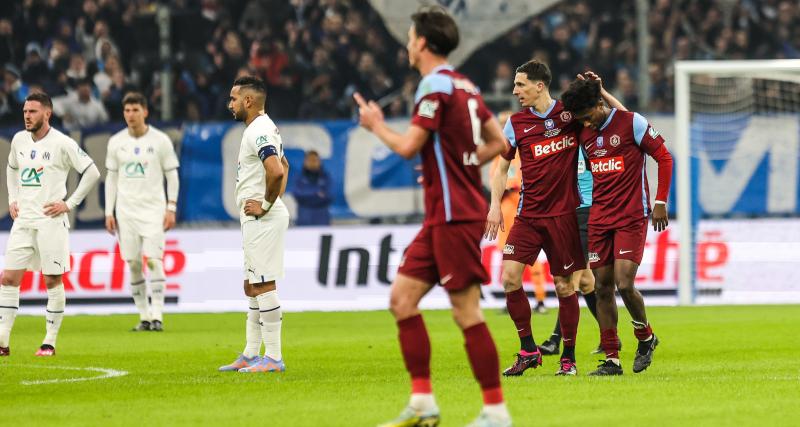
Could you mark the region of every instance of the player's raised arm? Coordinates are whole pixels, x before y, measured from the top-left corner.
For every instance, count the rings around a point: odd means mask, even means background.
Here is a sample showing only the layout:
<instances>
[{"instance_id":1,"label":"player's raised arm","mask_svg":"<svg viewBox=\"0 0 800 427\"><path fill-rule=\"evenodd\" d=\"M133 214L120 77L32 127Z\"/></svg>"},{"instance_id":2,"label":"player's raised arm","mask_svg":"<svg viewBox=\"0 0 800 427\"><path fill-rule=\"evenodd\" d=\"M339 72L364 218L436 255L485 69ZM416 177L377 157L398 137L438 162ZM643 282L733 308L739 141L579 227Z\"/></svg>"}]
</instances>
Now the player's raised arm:
<instances>
[{"instance_id":1,"label":"player's raised arm","mask_svg":"<svg viewBox=\"0 0 800 427\"><path fill-rule=\"evenodd\" d=\"M386 145L393 151L402 157L408 159L413 158L422 148L429 137L429 131L419 126L411 124L405 134L401 134L391 129L386 125L383 113L379 105L374 100L366 101L359 93L355 93L353 97L359 108L359 122L361 126L375 134Z\"/></svg>"},{"instance_id":2,"label":"player's raised arm","mask_svg":"<svg viewBox=\"0 0 800 427\"><path fill-rule=\"evenodd\" d=\"M502 156L499 157L491 179L491 199L489 211L487 215L486 229L484 235L486 239L493 240L497 237L498 231L505 231L505 227L501 205L507 182L509 169L511 162Z\"/></svg>"},{"instance_id":3,"label":"player's raised arm","mask_svg":"<svg viewBox=\"0 0 800 427\"><path fill-rule=\"evenodd\" d=\"M622 111L628 111L628 109L616 98L609 92L605 88L602 83L601 77L595 73L591 71L587 71L576 76L580 80L595 80L600 82L600 94L603 99L611 108L615 108Z\"/></svg>"}]
</instances>

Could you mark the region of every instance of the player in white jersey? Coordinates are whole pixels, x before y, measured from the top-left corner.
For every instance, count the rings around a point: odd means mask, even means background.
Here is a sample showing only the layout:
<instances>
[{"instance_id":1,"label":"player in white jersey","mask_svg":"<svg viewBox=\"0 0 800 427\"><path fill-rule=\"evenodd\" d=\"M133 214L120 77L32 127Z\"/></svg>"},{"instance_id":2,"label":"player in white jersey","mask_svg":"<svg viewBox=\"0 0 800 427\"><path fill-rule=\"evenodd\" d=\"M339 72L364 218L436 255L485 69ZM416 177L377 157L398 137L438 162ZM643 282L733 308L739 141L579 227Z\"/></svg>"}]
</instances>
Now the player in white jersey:
<instances>
[{"instance_id":1,"label":"player in white jersey","mask_svg":"<svg viewBox=\"0 0 800 427\"><path fill-rule=\"evenodd\" d=\"M282 141L278 129L264 111L266 88L262 80L252 77L243 77L236 80L230 92L229 108L235 120L244 122L246 126L242 138L238 160L235 196L239 210L243 239L244 265L244 290L249 299L249 309L246 326L246 348L234 363L220 367L219 371L260 372L281 372L285 370L281 349L281 328L282 314L275 281L284 277L284 238L289 222L289 212L279 196L284 192L288 174L288 163L284 156ZM262 358L259 354L262 340L266 349Z\"/></svg>"},{"instance_id":2,"label":"player in white jersey","mask_svg":"<svg viewBox=\"0 0 800 427\"><path fill-rule=\"evenodd\" d=\"M105 183L105 221L107 230L112 234L118 231L121 257L127 262L131 275L130 283L133 298L140 315L140 322L132 331L163 331L163 311L165 296L165 275L163 261L165 241L165 231L175 226L177 201L179 189L178 162L172 142L167 135L146 122L148 114L146 98L141 93L130 92L123 99L123 112L127 127L110 138L106 158L107 175ZM148 303L146 282L143 272L142 256L147 259L152 305ZM166 198L164 190L164 179L167 183Z\"/></svg>"},{"instance_id":3,"label":"player in white jersey","mask_svg":"<svg viewBox=\"0 0 800 427\"><path fill-rule=\"evenodd\" d=\"M69 221L67 213L79 205L89 191L96 183L100 175L92 160L74 140L50 126L49 121L52 114L52 102L48 95L36 91L27 97L23 107L25 130L13 135L7 166L7 180L10 216L14 221L8 239L5 254L5 264L0 287L0 356L10 355L9 339L19 305L20 283L26 270L41 271L46 285L48 298L46 309L46 336L36 356L54 356L57 335L64 315L65 297L62 275L70 270L69 237ZM65 201L67 175L72 168L82 175L74 193Z\"/></svg>"}]
</instances>

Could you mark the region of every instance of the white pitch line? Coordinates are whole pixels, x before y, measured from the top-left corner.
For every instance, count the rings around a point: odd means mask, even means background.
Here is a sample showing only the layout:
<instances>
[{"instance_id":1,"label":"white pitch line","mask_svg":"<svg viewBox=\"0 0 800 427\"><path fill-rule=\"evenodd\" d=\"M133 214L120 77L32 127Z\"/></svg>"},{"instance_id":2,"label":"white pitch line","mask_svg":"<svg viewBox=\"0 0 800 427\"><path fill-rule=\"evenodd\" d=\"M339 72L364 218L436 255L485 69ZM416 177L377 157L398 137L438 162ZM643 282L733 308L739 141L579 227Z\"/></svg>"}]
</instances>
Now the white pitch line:
<instances>
[{"instance_id":1,"label":"white pitch line","mask_svg":"<svg viewBox=\"0 0 800 427\"><path fill-rule=\"evenodd\" d=\"M40 368L60 370L87 371L98 372L102 375L91 377L70 378L47 380L38 380L32 381L24 380L19 383L23 385L35 385L61 383L67 383L97 380L124 376L128 374L128 372L114 369L97 367L78 367L56 366L30 365L12 365L14 366Z\"/></svg>"}]
</instances>

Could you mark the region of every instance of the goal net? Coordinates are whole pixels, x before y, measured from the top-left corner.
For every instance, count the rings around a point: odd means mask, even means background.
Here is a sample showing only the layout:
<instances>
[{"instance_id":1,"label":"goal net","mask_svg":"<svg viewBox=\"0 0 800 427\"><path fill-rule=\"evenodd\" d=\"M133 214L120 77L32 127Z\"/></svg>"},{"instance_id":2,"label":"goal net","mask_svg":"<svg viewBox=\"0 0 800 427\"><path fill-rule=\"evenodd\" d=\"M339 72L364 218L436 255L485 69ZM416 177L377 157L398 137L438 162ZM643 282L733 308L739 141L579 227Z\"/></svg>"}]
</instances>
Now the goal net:
<instances>
[{"instance_id":1,"label":"goal net","mask_svg":"<svg viewBox=\"0 0 800 427\"><path fill-rule=\"evenodd\" d=\"M675 69L676 134L673 148L676 166L675 189L679 252L678 261L678 295L680 304L707 303L752 303L800 301L799 269L800 229L798 214L798 171L800 147L800 60L772 60L768 61L679 61Z\"/></svg>"}]
</instances>

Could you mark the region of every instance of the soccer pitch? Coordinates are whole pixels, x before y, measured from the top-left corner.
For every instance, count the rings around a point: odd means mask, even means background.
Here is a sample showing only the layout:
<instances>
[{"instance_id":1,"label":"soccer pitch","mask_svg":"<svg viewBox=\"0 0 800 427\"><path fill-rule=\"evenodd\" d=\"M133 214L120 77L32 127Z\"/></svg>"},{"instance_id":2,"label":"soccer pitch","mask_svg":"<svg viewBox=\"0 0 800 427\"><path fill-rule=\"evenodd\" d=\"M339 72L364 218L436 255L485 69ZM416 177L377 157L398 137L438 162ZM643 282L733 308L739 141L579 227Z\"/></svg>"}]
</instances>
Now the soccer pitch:
<instances>
[{"instance_id":1,"label":"soccer pitch","mask_svg":"<svg viewBox=\"0 0 800 427\"><path fill-rule=\"evenodd\" d=\"M55 357L45 359L33 357L44 333L43 316L18 316L11 339L12 356L0 359L1 423L8 426L63 425L166 425L372 426L395 416L407 402L409 384L398 349L395 326L389 312L315 313L285 313L283 339L287 372L279 374L219 373L217 367L233 360L244 344L245 313L166 315L165 332L128 333L137 320L134 315L65 317ZM527 371L523 377L502 379L505 395L516 426L651 425L795 425L800 417L800 365L797 361L797 327L800 323L800 306L727 306L721 307L649 308L649 317L661 341L650 369L638 375L631 370L635 342L624 307L619 315L624 377L594 379L585 375L597 365L598 355L588 354L598 343L597 326L589 312L583 309L577 349L579 377L555 377L557 357L547 357L543 367ZM460 334L447 311L424 312L433 347L433 386L442 414L442 426L463 426L478 414L481 395L470 371ZM499 348L502 368L509 365L518 346L515 329L508 316L493 310L484 311ZM556 309L546 315L533 317L535 335L539 342L548 336L554 322Z\"/></svg>"}]
</instances>

